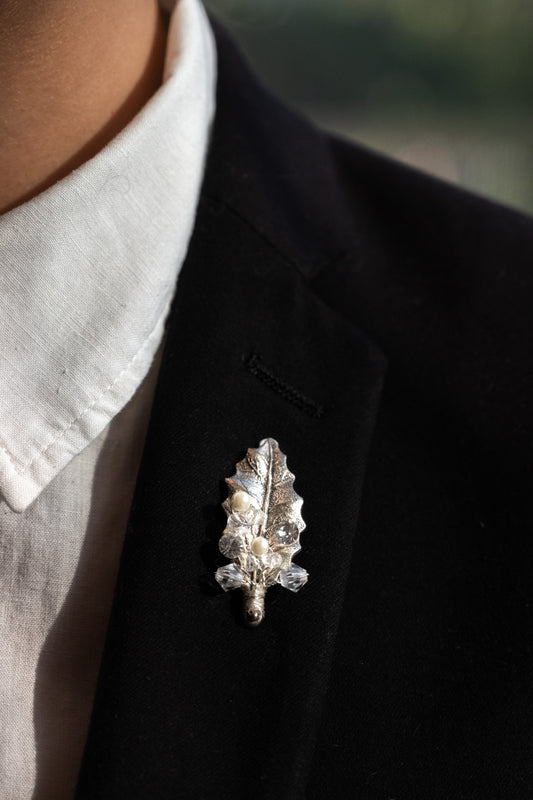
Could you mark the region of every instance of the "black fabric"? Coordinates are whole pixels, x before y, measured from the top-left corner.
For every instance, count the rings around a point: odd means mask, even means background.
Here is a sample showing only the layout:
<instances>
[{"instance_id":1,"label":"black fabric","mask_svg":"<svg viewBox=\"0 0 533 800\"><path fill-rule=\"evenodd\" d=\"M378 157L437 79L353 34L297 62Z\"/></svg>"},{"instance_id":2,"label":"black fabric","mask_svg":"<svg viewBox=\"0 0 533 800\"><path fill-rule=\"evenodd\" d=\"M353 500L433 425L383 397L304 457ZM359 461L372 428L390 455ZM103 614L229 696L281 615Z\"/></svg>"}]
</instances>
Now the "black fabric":
<instances>
[{"instance_id":1,"label":"black fabric","mask_svg":"<svg viewBox=\"0 0 533 800\"><path fill-rule=\"evenodd\" d=\"M324 136L258 88L223 32L217 29L219 64L218 111L195 229L173 304L147 441L136 489L77 796L78 800L201 798L207 800L357 797L361 800L529 799L533 794L531 466L532 350L529 319L533 285L533 227L530 218L473 196L368 151ZM216 545L224 525L224 481L246 450L267 435L277 438L295 475L307 526L297 561L310 572L310 581L296 596L276 586L267 593L266 620L255 630L240 623L240 592L221 593L211 575L222 562Z\"/></svg>"}]
</instances>

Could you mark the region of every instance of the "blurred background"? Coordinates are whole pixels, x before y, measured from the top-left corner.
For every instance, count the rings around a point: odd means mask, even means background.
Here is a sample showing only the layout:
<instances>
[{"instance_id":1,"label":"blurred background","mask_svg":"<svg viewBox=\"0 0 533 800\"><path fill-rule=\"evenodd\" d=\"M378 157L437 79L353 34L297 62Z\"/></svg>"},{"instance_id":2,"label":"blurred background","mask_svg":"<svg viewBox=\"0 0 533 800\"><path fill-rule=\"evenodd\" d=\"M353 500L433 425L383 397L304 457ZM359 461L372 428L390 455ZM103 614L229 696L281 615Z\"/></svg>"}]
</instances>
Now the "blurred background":
<instances>
[{"instance_id":1,"label":"blurred background","mask_svg":"<svg viewBox=\"0 0 533 800\"><path fill-rule=\"evenodd\" d=\"M264 83L323 126L474 191L533 214L533 143L531 138L533 79L533 1L523 0L206 0L206 6L228 27Z\"/></svg>"}]
</instances>

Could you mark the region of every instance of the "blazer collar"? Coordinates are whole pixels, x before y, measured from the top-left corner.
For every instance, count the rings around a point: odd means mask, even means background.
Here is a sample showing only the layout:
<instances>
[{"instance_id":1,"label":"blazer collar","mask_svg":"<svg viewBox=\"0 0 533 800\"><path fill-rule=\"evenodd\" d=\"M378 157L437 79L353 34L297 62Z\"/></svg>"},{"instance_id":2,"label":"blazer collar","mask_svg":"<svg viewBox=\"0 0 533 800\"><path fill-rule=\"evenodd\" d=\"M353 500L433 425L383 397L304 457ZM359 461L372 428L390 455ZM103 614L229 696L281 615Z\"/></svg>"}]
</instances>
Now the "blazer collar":
<instances>
[{"instance_id":1,"label":"blazer collar","mask_svg":"<svg viewBox=\"0 0 533 800\"><path fill-rule=\"evenodd\" d=\"M379 348L316 296L293 260L297 242L309 242L310 236L275 225L281 210L261 216L258 203L268 210L266 179L258 182L257 208L244 219L241 180L223 181L219 169L242 176L246 157L237 157L225 142L231 140L223 113L219 119L193 237L176 293L143 458L137 484L77 795L81 798L232 798L251 795L260 798L302 797L325 693L352 550L367 450L373 428L385 366ZM223 594L213 580L213 571L224 561L216 547L226 519L220 505L226 494L223 481L247 449L268 435L278 440L296 477L295 488L304 499L303 515L307 525L297 560L310 574L309 583L296 595L274 586L267 594L265 621L255 630L240 624L241 592ZM222 90L238 83L240 72L220 64Z\"/></svg>"}]
</instances>

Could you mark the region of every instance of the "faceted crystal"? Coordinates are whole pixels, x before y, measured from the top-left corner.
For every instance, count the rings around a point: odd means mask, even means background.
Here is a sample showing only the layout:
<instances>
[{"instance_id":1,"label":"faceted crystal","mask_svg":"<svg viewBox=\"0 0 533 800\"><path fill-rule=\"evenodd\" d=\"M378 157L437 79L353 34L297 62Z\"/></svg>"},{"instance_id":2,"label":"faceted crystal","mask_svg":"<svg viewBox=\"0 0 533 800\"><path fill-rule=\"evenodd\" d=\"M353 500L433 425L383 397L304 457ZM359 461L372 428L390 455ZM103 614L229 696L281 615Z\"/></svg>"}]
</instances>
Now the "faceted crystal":
<instances>
[{"instance_id":1,"label":"faceted crystal","mask_svg":"<svg viewBox=\"0 0 533 800\"><path fill-rule=\"evenodd\" d=\"M240 563L243 570L250 574L256 572L260 571L262 567L261 559L251 554L245 554L240 557Z\"/></svg>"},{"instance_id":2,"label":"faceted crystal","mask_svg":"<svg viewBox=\"0 0 533 800\"><path fill-rule=\"evenodd\" d=\"M266 514L262 509L258 508L252 508L250 510L253 520L253 524L257 525L261 525L266 519Z\"/></svg>"},{"instance_id":3,"label":"faceted crystal","mask_svg":"<svg viewBox=\"0 0 533 800\"><path fill-rule=\"evenodd\" d=\"M308 580L308 574L306 570L295 564L291 563L286 569L280 571L279 577L279 581L284 588L294 592L298 591Z\"/></svg>"},{"instance_id":4,"label":"faceted crystal","mask_svg":"<svg viewBox=\"0 0 533 800\"><path fill-rule=\"evenodd\" d=\"M279 567L282 561L282 557L280 553L270 552L261 558L264 564L268 569L273 569Z\"/></svg>"},{"instance_id":5,"label":"faceted crystal","mask_svg":"<svg viewBox=\"0 0 533 800\"><path fill-rule=\"evenodd\" d=\"M245 548L245 542L244 537L229 533L222 536L219 541L219 551L228 558L233 559L242 553Z\"/></svg>"},{"instance_id":6,"label":"faceted crystal","mask_svg":"<svg viewBox=\"0 0 533 800\"><path fill-rule=\"evenodd\" d=\"M245 511L239 512L235 511L228 517L228 521L227 523L229 527L249 526L256 525L261 525L265 518L264 512L260 509L253 507L251 507Z\"/></svg>"},{"instance_id":7,"label":"faceted crystal","mask_svg":"<svg viewBox=\"0 0 533 800\"><path fill-rule=\"evenodd\" d=\"M224 591L228 591L239 587L243 584L244 577L243 572L232 564L231 564L218 568L215 574L216 579Z\"/></svg>"},{"instance_id":8,"label":"faceted crystal","mask_svg":"<svg viewBox=\"0 0 533 800\"><path fill-rule=\"evenodd\" d=\"M298 539L299 533L297 525L293 522L287 521L276 526L274 533L274 540L278 545L287 546L294 544Z\"/></svg>"},{"instance_id":9,"label":"faceted crystal","mask_svg":"<svg viewBox=\"0 0 533 800\"><path fill-rule=\"evenodd\" d=\"M228 526L224 529L223 534L231 534L243 536L250 533L250 526L245 526L235 521L234 521L231 516L228 520Z\"/></svg>"}]
</instances>

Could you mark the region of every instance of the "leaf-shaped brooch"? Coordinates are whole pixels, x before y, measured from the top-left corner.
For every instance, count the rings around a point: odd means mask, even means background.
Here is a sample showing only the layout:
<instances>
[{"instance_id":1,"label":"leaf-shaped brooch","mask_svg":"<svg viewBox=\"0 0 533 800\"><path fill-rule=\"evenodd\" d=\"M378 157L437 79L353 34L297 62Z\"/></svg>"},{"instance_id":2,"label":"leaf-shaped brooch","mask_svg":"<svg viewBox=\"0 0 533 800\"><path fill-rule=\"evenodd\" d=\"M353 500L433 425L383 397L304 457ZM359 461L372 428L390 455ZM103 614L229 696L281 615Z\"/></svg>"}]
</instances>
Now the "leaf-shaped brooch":
<instances>
[{"instance_id":1,"label":"leaf-shaped brooch","mask_svg":"<svg viewBox=\"0 0 533 800\"><path fill-rule=\"evenodd\" d=\"M264 618L264 599L267 588L277 583L296 593L307 581L308 577L306 570L292 562L292 558L301 548L299 540L300 534L306 527L301 515L303 500L293 489L294 475L287 469L286 458L275 439L264 438L257 449L249 448L244 459L236 464L236 474L226 479L229 489L229 495L222 505L228 516L226 527L219 541L219 549L232 563L219 568L214 576L225 592L239 587L244 593L244 622L250 626L257 626Z\"/></svg>"}]
</instances>

